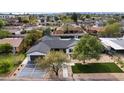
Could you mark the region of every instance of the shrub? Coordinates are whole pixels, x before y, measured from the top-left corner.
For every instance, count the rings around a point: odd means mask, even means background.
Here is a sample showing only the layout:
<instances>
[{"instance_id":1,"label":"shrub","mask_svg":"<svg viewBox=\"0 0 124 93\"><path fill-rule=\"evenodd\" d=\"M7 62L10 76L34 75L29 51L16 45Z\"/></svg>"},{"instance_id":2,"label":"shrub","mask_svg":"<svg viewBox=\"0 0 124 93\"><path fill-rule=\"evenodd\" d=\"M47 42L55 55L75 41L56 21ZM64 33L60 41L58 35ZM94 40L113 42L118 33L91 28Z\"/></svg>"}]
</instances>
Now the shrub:
<instances>
[{"instance_id":1,"label":"shrub","mask_svg":"<svg viewBox=\"0 0 124 93\"><path fill-rule=\"evenodd\" d=\"M9 44L1 44L0 47L0 53L8 53L12 52L12 46Z\"/></svg>"},{"instance_id":2,"label":"shrub","mask_svg":"<svg viewBox=\"0 0 124 93\"><path fill-rule=\"evenodd\" d=\"M0 63L0 73L6 73L10 71L12 64L6 61L4 61Z\"/></svg>"},{"instance_id":3,"label":"shrub","mask_svg":"<svg viewBox=\"0 0 124 93\"><path fill-rule=\"evenodd\" d=\"M26 30L22 30L24 31L21 31L21 34L26 34Z\"/></svg>"},{"instance_id":4,"label":"shrub","mask_svg":"<svg viewBox=\"0 0 124 93\"><path fill-rule=\"evenodd\" d=\"M0 31L0 39L3 38L5 38L9 36L10 35L12 34L7 31L1 30Z\"/></svg>"}]
</instances>

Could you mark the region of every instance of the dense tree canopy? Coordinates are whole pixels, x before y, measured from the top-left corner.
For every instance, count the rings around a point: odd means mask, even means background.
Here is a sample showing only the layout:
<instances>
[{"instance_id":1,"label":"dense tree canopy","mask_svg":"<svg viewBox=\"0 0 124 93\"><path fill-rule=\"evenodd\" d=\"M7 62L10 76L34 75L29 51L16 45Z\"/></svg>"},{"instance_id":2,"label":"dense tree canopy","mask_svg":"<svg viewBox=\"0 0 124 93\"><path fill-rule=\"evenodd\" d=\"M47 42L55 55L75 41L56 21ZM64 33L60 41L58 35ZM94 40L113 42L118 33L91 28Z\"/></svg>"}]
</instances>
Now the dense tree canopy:
<instances>
[{"instance_id":1,"label":"dense tree canopy","mask_svg":"<svg viewBox=\"0 0 124 93\"><path fill-rule=\"evenodd\" d=\"M69 23L74 21L70 18L72 17L66 16L60 16L60 19L65 23Z\"/></svg>"},{"instance_id":2,"label":"dense tree canopy","mask_svg":"<svg viewBox=\"0 0 124 93\"><path fill-rule=\"evenodd\" d=\"M12 52L12 48L13 49L11 45L9 44L0 44L0 54L3 53L8 53Z\"/></svg>"},{"instance_id":3,"label":"dense tree canopy","mask_svg":"<svg viewBox=\"0 0 124 93\"><path fill-rule=\"evenodd\" d=\"M43 35L48 35L48 37L51 33L51 28L47 27L49 28L47 28L43 31Z\"/></svg>"},{"instance_id":4,"label":"dense tree canopy","mask_svg":"<svg viewBox=\"0 0 124 93\"><path fill-rule=\"evenodd\" d=\"M36 24L38 21L36 17L34 16L27 16L23 17L18 17L19 22L26 24Z\"/></svg>"},{"instance_id":5,"label":"dense tree canopy","mask_svg":"<svg viewBox=\"0 0 124 93\"><path fill-rule=\"evenodd\" d=\"M24 39L23 48L25 51L30 48L30 47L36 43L36 41L42 37L42 31L37 30L34 30L30 31Z\"/></svg>"},{"instance_id":6,"label":"dense tree canopy","mask_svg":"<svg viewBox=\"0 0 124 93\"><path fill-rule=\"evenodd\" d=\"M116 37L120 36L120 31L121 33L120 28L120 24L118 23L112 23L114 24L109 24L105 27L104 31L101 31L100 34L101 36L110 37Z\"/></svg>"},{"instance_id":7,"label":"dense tree canopy","mask_svg":"<svg viewBox=\"0 0 124 93\"><path fill-rule=\"evenodd\" d=\"M88 13L85 17L88 19L88 18L92 18L91 17Z\"/></svg>"},{"instance_id":8,"label":"dense tree canopy","mask_svg":"<svg viewBox=\"0 0 124 93\"><path fill-rule=\"evenodd\" d=\"M12 66L12 64L11 63L7 61L2 61L4 62L0 62L0 73L5 73L9 72Z\"/></svg>"},{"instance_id":9,"label":"dense tree canopy","mask_svg":"<svg viewBox=\"0 0 124 93\"><path fill-rule=\"evenodd\" d=\"M1 19L0 20L0 29L6 24L5 20Z\"/></svg>"},{"instance_id":10,"label":"dense tree canopy","mask_svg":"<svg viewBox=\"0 0 124 93\"><path fill-rule=\"evenodd\" d=\"M103 47L99 40L94 36L88 35L88 34L84 36L83 36L77 44L74 49L74 53L73 57L79 60L84 62L85 64L85 60L89 60L93 58L98 59L103 49Z\"/></svg>"},{"instance_id":11,"label":"dense tree canopy","mask_svg":"<svg viewBox=\"0 0 124 93\"><path fill-rule=\"evenodd\" d=\"M18 17L19 22L22 23L26 24L29 23L29 17L27 16L23 17Z\"/></svg>"},{"instance_id":12,"label":"dense tree canopy","mask_svg":"<svg viewBox=\"0 0 124 93\"><path fill-rule=\"evenodd\" d=\"M7 31L1 30L0 31L0 39L3 38L7 37L12 34Z\"/></svg>"},{"instance_id":13,"label":"dense tree canopy","mask_svg":"<svg viewBox=\"0 0 124 93\"><path fill-rule=\"evenodd\" d=\"M30 16L29 19L30 24L36 24L38 21L38 19L34 16Z\"/></svg>"},{"instance_id":14,"label":"dense tree canopy","mask_svg":"<svg viewBox=\"0 0 124 93\"><path fill-rule=\"evenodd\" d=\"M54 17L55 21L58 21L60 19L58 18L60 17L56 16Z\"/></svg>"},{"instance_id":15,"label":"dense tree canopy","mask_svg":"<svg viewBox=\"0 0 124 93\"><path fill-rule=\"evenodd\" d=\"M77 22L78 17L76 13L73 13L71 17L71 19L75 22Z\"/></svg>"},{"instance_id":16,"label":"dense tree canopy","mask_svg":"<svg viewBox=\"0 0 124 93\"><path fill-rule=\"evenodd\" d=\"M112 19L108 19L107 23L110 24L116 23L118 21L116 19L110 18Z\"/></svg>"},{"instance_id":17,"label":"dense tree canopy","mask_svg":"<svg viewBox=\"0 0 124 93\"><path fill-rule=\"evenodd\" d=\"M124 15L122 15L121 18L124 19Z\"/></svg>"}]
</instances>

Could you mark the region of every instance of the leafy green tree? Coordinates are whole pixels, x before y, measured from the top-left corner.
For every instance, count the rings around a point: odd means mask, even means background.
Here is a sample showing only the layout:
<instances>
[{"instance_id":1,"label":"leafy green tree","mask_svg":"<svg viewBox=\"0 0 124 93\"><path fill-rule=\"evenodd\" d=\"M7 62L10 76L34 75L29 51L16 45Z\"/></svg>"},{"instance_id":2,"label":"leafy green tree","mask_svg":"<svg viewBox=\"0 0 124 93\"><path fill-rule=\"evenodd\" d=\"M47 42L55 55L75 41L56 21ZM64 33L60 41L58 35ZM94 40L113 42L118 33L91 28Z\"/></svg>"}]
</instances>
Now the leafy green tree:
<instances>
[{"instance_id":1,"label":"leafy green tree","mask_svg":"<svg viewBox=\"0 0 124 93\"><path fill-rule=\"evenodd\" d=\"M88 13L85 17L88 19L91 18L91 17Z\"/></svg>"},{"instance_id":2,"label":"leafy green tree","mask_svg":"<svg viewBox=\"0 0 124 93\"><path fill-rule=\"evenodd\" d=\"M31 31L30 31L24 39L23 48L24 51L28 51L26 50L28 49L33 45L37 42L35 41L39 41L37 40L40 39L42 36L42 31L37 30L33 30Z\"/></svg>"},{"instance_id":3,"label":"leafy green tree","mask_svg":"<svg viewBox=\"0 0 124 93\"><path fill-rule=\"evenodd\" d=\"M61 19L63 23L69 23L74 21L70 18L71 17L66 16L60 16L60 20Z\"/></svg>"},{"instance_id":4,"label":"leafy green tree","mask_svg":"<svg viewBox=\"0 0 124 93\"><path fill-rule=\"evenodd\" d=\"M7 23L2 19L0 19L0 29Z\"/></svg>"},{"instance_id":5,"label":"leafy green tree","mask_svg":"<svg viewBox=\"0 0 124 93\"><path fill-rule=\"evenodd\" d=\"M6 61L2 62L0 62L0 73L6 73L10 71L12 64L10 62Z\"/></svg>"},{"instance_id":6,"label":"leafy green tree","mask_svg":"<svg viewBox=\"0 0 124 93\"><path fill-rule=\"evenodd\" d=\"M26 16L24 17L18 17L19 22L21 23L28 24L32 24L32 25L37 23L38 21L36 17L34 16Z\"/></svg>"},{"instance_id":7,"label":"leafy green tree","mask_svg":"<svg viewBox=\"0 0 124 93\"><path fill-rule=\"evenodd\" d=\"M50 20L50 16L47 16L46 19L47 22L51 21Z\"/></svg>"},{"instance_id":8,"label":"leafy green tree","mask_svg":"<svg viewBox=\"0 0 124 93\"><path fill-rule=\"evenodd\" d=\"M7 31L1 30L0 31L0 39L3 38L5 38L9 36L10 34L11 36L11 33Z\"/></svg>"},{"instance_id":9,"label":"leafy green tree","mask_svg":"<svg viewBox=\"0 0 124 93\"><path fill-rule=\"evenodd\" d=\"M112 18L108 20L107 23L110 24L116 23L118 21L116 19L112 19Z\"/></svg>"},{"instance_id":10,"label":"leafy green tree","mask_svg":"<svg viewBox=\"0 0 124 93\"><path fill-rule=\"evenodd\" d=\"M55 21L58 21L59 19L60 18L56 16L54 17Z\"/></svg>"},{"instance_id":11,"label":"leafy green tree","mask_svg":"<svg viewBox=\"0 0 124 93\"><path fill-rule=\"evenodd\" d=\"M71 19L75 22L77 22L78 17L76 13L73 13L71 17Z\"/></svg>"},{"instance_id":12,"label":"leafy green tree","mask_svg":"<svg viewBox=\"0 0 124 93\"><path fill-rule=\"evenodd\" d=\"M69 23L74 21L70 18L65 18L67 19L63 19L64 24L65 23Z\"/></svg>"},{"instance_id":13,"label":"leafy green tree","mask_svg":"<svg viewBox=\"0 0 124 93\"><path fill-rule=\"evenodd\" d=\"M69 62L69 61L66 54L64 52L60 51L52 51L50 52L46 55L46 56L42 58L38 58L36 61L41 68L44 69L49 69L49 71L53 71L57 77L59 75L59 71L62 67L63 63L68 62Z\"/></svg>"},{"instance_id":14,"label":"leafy green tree","mask_svg":"<svg viewBox=\"0 0 124 93\"><path fill-rule=\"evenodd\" d=\"M13 49L11 45L9 44L1 44L0 47L0 54L3 53L8 53L12 52L12 48Z\"/></svg>"},{"instance_id":15,"label":"leafy green tree","mask_svg":"<svg viewBox=\"0 0 124 93\"><path fill-rule=\"evenodd\" d=\"M48 37L51 33L51 29L49 27L47 28L43 31L43 35L48 35Z\"/></svg>"},{"instance_id":16,"label":"leafy green tree","mask_svg":"<svg viewBox=\"0 0 124 93\"><path fill-rule=\"evenodd\" d=\"M121 18L124 19L124 15L122 15Z\"/></svg>"},{"instance_id":17,"label":"leafy green tree","mask_svg":"<svg viewBox=\"0 0 124 93\"><path fill-rule=\"evenodd\" d=\"M120 24L118 23L112 23L114 24L109 24L106 26L105 27L104 31L99 32L100 36L111 37L116 37L120 36L121 33L120 28Z\"/></svg>"},{"instance_id":18,"label":"leafy green tree","mask_svg":"<svg viewBox=\"0 0 124 93\"><path fill-rule=\"evenodd\" d=\"M26 23L24 24L28 24L30 22L29 17L21 17L21 22Z\"/></svg>"},{"instance_id":19,"label":"leafy green tree","mask_svg":"<svg viewBox=\"0 0 124 93\"><path fill-rule=\"evenodd\" d=\"M85 60L89 60L93 58L98 59L101 53L102 53L103 47L99 40L94 36L88 35L88 34L84 36L83 36L77 44L74 49L74 55L73 56L74 58L84 62L85 64Z\"/></svg>"},{"instance_id":20,"label":"leafy green tree","mask_svg":"<svg viewBox=\"0 0 124 93\"><path fill-rule=\"evenodd\" d=\"M118 22L121 21L121 16L120 15L116 15L112 17Z\"/></svg>"},{"instance_id":21,"label":"leafy green tree","mask_svg":"<svg viewBox=\"0 0 124 93\"><path fill-rule=\"evenodd\" d=\"M17 17L17 18L20 24L22 21L22 17Z\"/></svg>"},{"instance_id":22,"label":"leafy green tree","mask_svg":"<svg viewBox=\"0 0 124 93\"><path fill-rule=\"evenodd\" d=\"M84 21L85 20L85 16L83 14L82 16L81 14L80 19Z\"/></svg>"},{"instance_id":23,"label":"leafy green tree","mask_svg":"<svg viewBox=\"0 0 124 93\"><path fill-rule=\"evenodd\" d=\"M34 16L29 16L29 23L32 24L36 24L38 21L38 19Z\"/></svg>"}]
</instances>

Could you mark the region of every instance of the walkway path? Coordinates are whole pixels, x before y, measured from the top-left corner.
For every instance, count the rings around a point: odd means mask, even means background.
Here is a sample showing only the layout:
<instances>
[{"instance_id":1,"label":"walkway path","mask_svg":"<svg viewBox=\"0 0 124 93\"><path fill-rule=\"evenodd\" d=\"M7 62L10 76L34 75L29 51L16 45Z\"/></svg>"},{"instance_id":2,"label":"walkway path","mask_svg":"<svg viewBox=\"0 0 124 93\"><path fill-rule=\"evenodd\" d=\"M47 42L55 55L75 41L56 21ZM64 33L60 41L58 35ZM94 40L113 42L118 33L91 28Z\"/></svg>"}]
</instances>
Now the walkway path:
<instances>
[{"instance_id":1,"label":"walkway path","mask_svg":"<svg viewBox=\"0 0 124 93\"><path fill-rule=\"evenodd\" d=\"M89 80L87 81L92 80L90 81L94 80L92 81L99 81L97 80L104 81L111 81L115 80L113 81L117 80L115 81L120 80L118 81L123 80L124 80L124 73L89 73L91 74L87 73L89 74L74 74L73 76L75 80L87 80L85 81Z\"/></svg>"}]
</instances>

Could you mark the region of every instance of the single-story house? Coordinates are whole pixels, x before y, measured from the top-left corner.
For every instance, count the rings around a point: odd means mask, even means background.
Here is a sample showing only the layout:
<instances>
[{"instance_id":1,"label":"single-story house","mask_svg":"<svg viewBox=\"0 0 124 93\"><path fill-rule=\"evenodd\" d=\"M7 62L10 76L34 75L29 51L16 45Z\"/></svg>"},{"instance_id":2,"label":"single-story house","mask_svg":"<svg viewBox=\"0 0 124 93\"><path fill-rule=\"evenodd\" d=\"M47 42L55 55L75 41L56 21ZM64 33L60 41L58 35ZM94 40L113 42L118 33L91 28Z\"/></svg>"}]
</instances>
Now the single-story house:
<instances>
[{"instance_id":1,"label":"single-story house","mask_svg":"<svg viewBox=\"0 0 124 93\"><path fill-rule=\"evenodd\" d=\"M9 44L14 48L15 52L17 52L21 51L22 47L23 38L2 38L4 39L0 39L0 44Z\"/></svg>"},{"instance_id":2,"label":"single-story house","mask_svg":"<svg viewBox=\"0 0 124 93\"><path fill-rule=\"evenodd\" d=\"M27 56L29 61L30 61L34 59L35 59L35 57L41 56L45 56L46 54L52 50L56 51L60 51L61 50L65 52L66 54L70 55L72 52L72 50L77 41L78 40L72 39L61 39L58 37L56 37L44 36L40 42L39 40L39 43L30 48L27 52Z\"/></svg>"},{"instance_id":3,"label":"single-story house","mask_svg":"<svg viewBox=\"0 0 124 93\"><path fill-rule=\"evenodd\" d=\"M111 50L117 51L124 52L124 37L120 37L122 38L100 38L100 39L102 43L105 47L106 49Z\"/></svg>"},{"instance_id":4,"label":"single-story house","mask_svg":"<svg viewBox=\"0 0 124 93\"><path fill-rule=\"evenodd\" d=\"M86 28L86 32L87 32L91 34L96 34L100 32L104 31L105 28L104 27L93 25L95 26L88 27Z\"/></svg>"},{"instance_id":5,"label":"single-story house","mask_svg":"<svg viewBox=\"0 0 124 93\"><path fill-rule=\"evenodd\" d=\"M4 19L11 18L15 18L15 15L11 14L0 14L0 18Z\"/></svg>"},{"instance_id":6,"label":"single-story house","mask_svg":"<svg viewBox=\"0 0 124 93\"><path fill-rule=\"evenodd\" d=\"M35 26L31 25L27 26L29 25L23 27L23 29L27 31L38 29L42 27L41 25L33 25Z\"/></svg>"},{"instance_id":7,"label":"single-story house","mask_svg":"<svg viewBox=\"0 0 124 93\"><path fill-rule=\"evenodd\" d=\"M6 30L14 35L20 35L22 31L23 31L22 26L6 26L5 28Z\"/></svg>"},{"instance_id":8,"label":"single-story house","mask_svg":"<svg viewBox=\"0 0 124 93\"><path fill-rule=\"evenodd\" d=\"M82 29L80 25L72 24L70 24L66 23L68 24L64 24L60 27L57 27L56 30L51 33L52 36L67 37L72 37L73 38L74 37L78 37L76 38L83 36L84 34L84 30Z\"/></svg>"}]
</instances>

